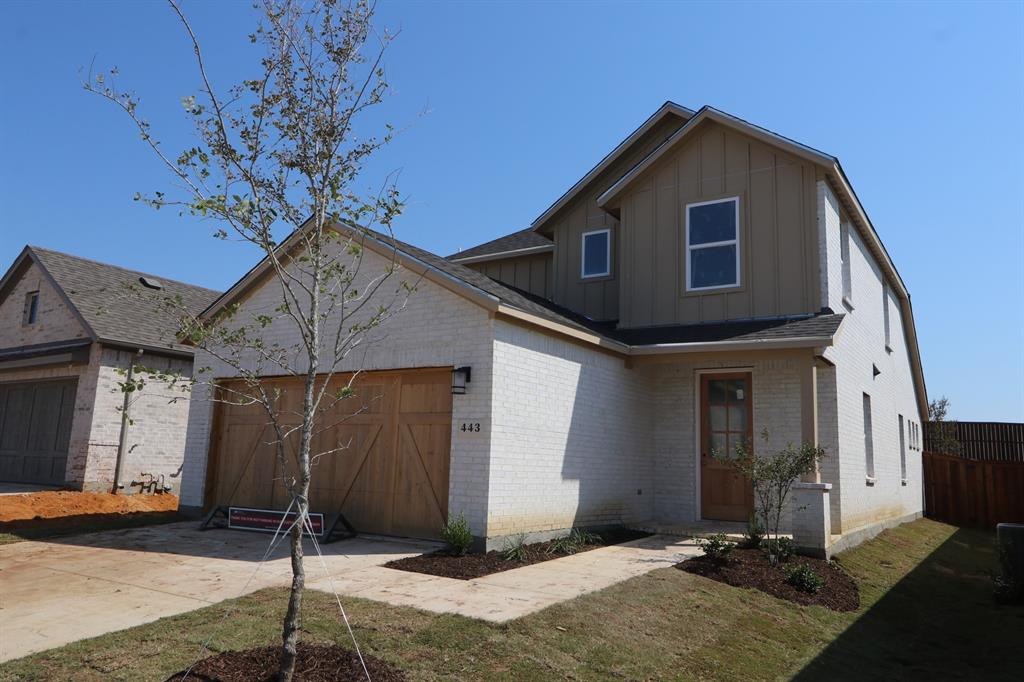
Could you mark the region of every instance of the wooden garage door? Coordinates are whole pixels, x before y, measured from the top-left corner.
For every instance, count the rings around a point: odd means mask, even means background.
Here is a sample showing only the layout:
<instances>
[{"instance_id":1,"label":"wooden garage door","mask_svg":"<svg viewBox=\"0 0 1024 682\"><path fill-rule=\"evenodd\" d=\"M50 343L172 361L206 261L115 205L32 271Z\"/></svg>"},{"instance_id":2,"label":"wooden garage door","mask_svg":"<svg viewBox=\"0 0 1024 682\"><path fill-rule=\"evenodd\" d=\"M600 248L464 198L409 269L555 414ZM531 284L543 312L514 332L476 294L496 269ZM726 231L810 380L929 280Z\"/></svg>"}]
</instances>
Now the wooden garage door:
<instances>
[{"instance_id":1,"label":"wooden garage door","mask_svg":"<svg viewBox=\"0 0 1024 682\"><path fill-rule=\"evenodd\" d=\"M65 471L75 399L77 381L75 379L19 383L0 383L0 481L52 484L59 485L65 483Z\"/></svg>"},{"instance_id":2,"label":"wooden garage door","mask_svg":"<svg viewBox=\"0 0 1024 682\"><path fill-rule=\"evenodd\" d=\"M312 452L323 453L312 462L311 511L331 514L340 511L361 532L436 539L447 515L451 425L451 369L365 373L357 378L354 397L340 401L321 421ZM277 456L274 436L263 407L218 404L206 505L245 506L285 510L289 502ZM302 400L302 381L288 378L266 380L280 391L282 413L294 412L291 425L297 424ZM347 383L349 376L335 376L329 394ZM294 460L297 437L286 446L286 456ZM226 382L225 390L242 390L242 384Z\"/></svg>"}]
</instances>

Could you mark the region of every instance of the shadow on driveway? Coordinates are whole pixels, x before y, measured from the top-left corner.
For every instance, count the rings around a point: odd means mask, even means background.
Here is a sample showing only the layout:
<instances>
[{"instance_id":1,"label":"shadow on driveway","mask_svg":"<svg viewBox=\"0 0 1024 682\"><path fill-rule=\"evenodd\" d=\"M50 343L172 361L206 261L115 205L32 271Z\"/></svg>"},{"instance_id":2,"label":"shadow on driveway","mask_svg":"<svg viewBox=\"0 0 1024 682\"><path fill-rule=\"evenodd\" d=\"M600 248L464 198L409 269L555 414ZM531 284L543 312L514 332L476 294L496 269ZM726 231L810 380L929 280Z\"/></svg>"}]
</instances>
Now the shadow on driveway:
<instances>
[{"instance_id":1,"label":"shadow on driveway","mask_svg":"<svg viewBox=\"0 0 1024 682\"><path fill-rule=\"evenodd\" d=\"M971 679L1024 679L1024 607L997 605L992 598L991 572L996 569L995 534L961 528L885 594L794 678L807 682L819 680L909 679L922 680Z\"/></svg>"}]
</instances>

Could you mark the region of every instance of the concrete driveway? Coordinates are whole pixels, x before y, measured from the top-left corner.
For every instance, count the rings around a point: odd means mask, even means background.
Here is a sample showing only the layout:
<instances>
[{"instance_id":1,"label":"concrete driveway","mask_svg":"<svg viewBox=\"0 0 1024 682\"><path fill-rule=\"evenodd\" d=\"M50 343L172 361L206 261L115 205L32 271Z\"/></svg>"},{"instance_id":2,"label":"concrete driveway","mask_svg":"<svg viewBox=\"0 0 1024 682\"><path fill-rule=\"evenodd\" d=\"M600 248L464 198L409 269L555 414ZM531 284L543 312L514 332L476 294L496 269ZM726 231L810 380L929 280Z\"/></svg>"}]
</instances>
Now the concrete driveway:
<instances>
[{"instance_id":1,"label":"concrete driveway","mask_svg":"<svg viewBox=\"0 0 1024 682\"><path fill-rule=\"evenodd\" d=\"M0 546L0 662L79 640L200 608L270 586L284 586L290 584L290 567L287 557L287 541L256 571L273 535L269 534L222 530L199 531L194 521ZM432 550L439 545L424 541L360 537L323 546L329 571L336 579L400 558ZM319 558L307 556L307 585L315 589L330 590ZM307 552L315 551L307 542Z\"/></svg>"}]
</instances>

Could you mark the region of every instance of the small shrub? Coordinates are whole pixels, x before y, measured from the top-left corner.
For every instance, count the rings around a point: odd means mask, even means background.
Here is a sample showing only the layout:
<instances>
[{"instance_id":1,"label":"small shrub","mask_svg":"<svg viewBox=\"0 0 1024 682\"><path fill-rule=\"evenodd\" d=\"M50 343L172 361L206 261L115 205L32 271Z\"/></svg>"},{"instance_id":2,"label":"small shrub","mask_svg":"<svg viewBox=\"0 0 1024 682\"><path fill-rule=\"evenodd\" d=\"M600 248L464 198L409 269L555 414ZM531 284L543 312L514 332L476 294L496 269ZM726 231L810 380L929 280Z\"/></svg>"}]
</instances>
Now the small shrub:
<instances>
[{"instance_id":1,"label":"small shrub","mask_svg":"<svg viewBox=\"0 0 1024 682\"><path fill-rule=\"evenodd\" d=\"M512 562L526 562L529 558L529 554L526 543L526 534L519 534L506 538L502 552L505 560Z\"/></svg>"},{"instance_id":2,"label":"small shrub","mask_svg":"<svg viewBox=\"0 0 1024 682\"><path fill-rule=\"evenodd\" d=\"M456 519L450 516L447 521L441 532L441 537L447 544L452 555L459 556L466 554L473 542L473 538L463 513Z\"/></svg>"},{"instance_id":3,"label":"small shrub","mask_svg":"<svg viewBox=\"0 0 1024 682\"><path fill-rule=\"evenodd\" d=\"M824 586L825 580L808 566L804 564L790 567L786 570L786 582L800 591L812 594L816 593Z\"/></svg>"},{"instance_id":4,"label":"small shrub","mask_svg":"<svg viewBox=\"0 0 1024 682\"><path fill-rule=\"evenodd\" d=\"M747 549L756 549L761 547L765 536L764 530L755 514L751 514L748 521L747 530L742 541L741 546Z\"/></svg>"},{"instance_id":5,"label":"small shrub","mask_svg":"<svg viewBox=\"0 0 1024 682\"><path fill-rule=\"evenodd\" d=\"M599 544L602 541L599 535L580 529L574 527L568 535L557 538L551 542L546 553L555 554L574 554L580 551L587 545Z\"/></svg>"},{"instance_id":6,"label":"small shrub","mask_svg":"<svg viewBox=\"0 0 1024 682\"><path fill-rule=\"evenodd\" d=\"M698 539L698 545L703 551L705 556L711 560L717 562L725 561L728 557L735 545L727 540L726 535L722 533L718 533L706 538Z\"/></svg>"},{"instance_id":7,"label":"small shrub","mask_svg":"<svg viewBox=\"0 0 1024 682\"><path fill-rule=\"evenodd\" d=\"M771 563L776 564L782 562L786 562L796 554L796 549L794 541L790 538L786 537L766 538L762 544L762 548L769 557Z\"/></svg>"}]
</instances>

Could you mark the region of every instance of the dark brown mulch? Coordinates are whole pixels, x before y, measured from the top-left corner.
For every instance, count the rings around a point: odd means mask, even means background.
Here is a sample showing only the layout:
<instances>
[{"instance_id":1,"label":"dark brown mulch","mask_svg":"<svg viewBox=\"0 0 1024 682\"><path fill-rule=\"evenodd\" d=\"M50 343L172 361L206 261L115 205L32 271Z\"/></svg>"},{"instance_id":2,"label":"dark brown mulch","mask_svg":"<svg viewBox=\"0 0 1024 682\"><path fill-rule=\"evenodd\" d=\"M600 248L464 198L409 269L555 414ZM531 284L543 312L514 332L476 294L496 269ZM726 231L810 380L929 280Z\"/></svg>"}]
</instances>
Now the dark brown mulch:
<instances>
[{"instance_id":1,"label":"dark brown mulch","mask_svg":"<svg viewBox=\"0 0 1024 682\"><path fill-rule=\"evenodd\" d=\"M186 679L198 682L271 682L276 679L281 650L280 646L269 646L239 651L229 651L202 660L194 666ZM366 681L366 676L355 652L339 646L298 642L298 656L294 678L295 682L333 682ZM372 680L376 682L403 682L407 680L405 673L380 659L364 654L363 657ZM167 682L184 680L185 670L168 677Z\"/></svg>"},{"instance_id":2,"label":"dark brown mulch","mask_svg":"<svg viewBox=\"0 0 1024 682\"><path fill-rule=\"evenodd\" d=\"M853 611L860 607L859 592L856 582L836 564L819 559L797 556L778 566L772 566L764 552L756 549L743 549L735 548L725 562L716 562L702 556L679 563L675 568L737 587L748 587L758 589L771 595L803 605L818 605L837 611ZM801 591L786 583L786 568L802 564L810 566L825 582L821 589L813 594Z\"/></svg>"},{"instance_id":3,"label":"dark brown mulch","mask_svg":"<svg viewBox=\"0 0 1024 682\"><path fill-rule=\"evenodd\" d=\"M444 577L467 580L567 556L567 553L552 551L552 541L527 545L528 557L527 561L507 561L501 551L495 550L485 553L467 554L460 556L453 555L444 550L433 553L391 561L384 565L390 568ZM584 545L577 553L626 542L649 536L649 533L624 529L613 529L599 534L600 543Z\"/></svg>"}]
</instances>

